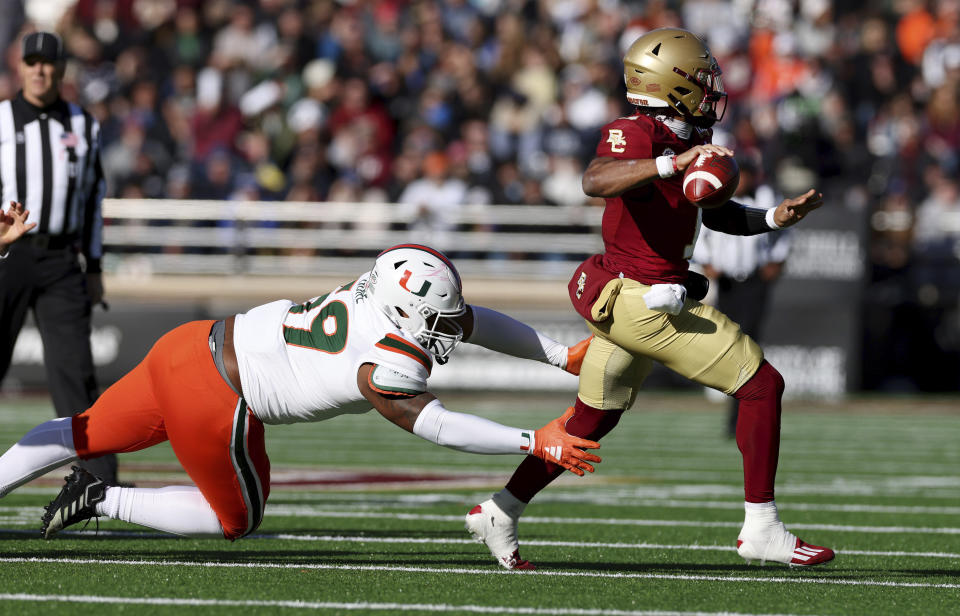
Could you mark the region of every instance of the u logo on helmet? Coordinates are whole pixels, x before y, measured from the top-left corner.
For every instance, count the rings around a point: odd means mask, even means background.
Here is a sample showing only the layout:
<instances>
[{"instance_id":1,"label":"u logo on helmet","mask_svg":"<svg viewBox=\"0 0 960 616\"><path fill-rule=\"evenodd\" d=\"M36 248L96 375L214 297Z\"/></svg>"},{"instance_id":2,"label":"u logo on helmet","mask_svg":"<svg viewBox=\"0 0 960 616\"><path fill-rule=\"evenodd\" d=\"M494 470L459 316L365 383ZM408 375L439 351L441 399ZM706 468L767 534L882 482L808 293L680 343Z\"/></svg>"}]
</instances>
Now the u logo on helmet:
<instances>
[{"instance_id":1,"label":"u logo on helmet","mask_svg":"<svg viewBox=\"0 0 960 616\"><path fill-rule=\"evenodd\" d=\"M413 273L409 270L405 270L405 271L399 282L401 287L419 297L425 297L431 286L431 281L424 281L420 289L415 291L407 286L407 282L411 277Z\"/></svg>"}]
</instances>

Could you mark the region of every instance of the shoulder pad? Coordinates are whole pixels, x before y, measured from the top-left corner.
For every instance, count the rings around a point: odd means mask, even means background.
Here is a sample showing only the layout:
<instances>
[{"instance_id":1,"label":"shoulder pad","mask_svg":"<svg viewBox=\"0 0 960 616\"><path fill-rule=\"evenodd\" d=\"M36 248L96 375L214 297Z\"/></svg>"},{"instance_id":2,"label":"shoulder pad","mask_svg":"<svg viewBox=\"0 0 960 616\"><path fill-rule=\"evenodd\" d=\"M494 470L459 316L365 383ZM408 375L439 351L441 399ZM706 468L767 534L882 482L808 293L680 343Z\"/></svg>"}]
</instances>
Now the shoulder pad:
<instances>
[{"instance_id":1,"label":"shoulder pad","mask_svg":"<svg viewBox=\"0 0 960 616\"><path fill-rule=\"evenodd\" d=\"M426 381L380 365L375 365L369 374L369 384L374 391L387 395L413 396L423 393L427 390Z\"/></svg>"},{"instance_id":2,"label":"shoulder pad","mask_svg":"<svg viewBox=\"0 0 960 616\"><path fill-rule=\"evenodd\" d=\"M432 371L433 363L431 356L419 345L397 334L391 333L387 333L375 346L380 349L412 359L421 365L426 370L428 374Z\"/></svg>"}]
</instances>

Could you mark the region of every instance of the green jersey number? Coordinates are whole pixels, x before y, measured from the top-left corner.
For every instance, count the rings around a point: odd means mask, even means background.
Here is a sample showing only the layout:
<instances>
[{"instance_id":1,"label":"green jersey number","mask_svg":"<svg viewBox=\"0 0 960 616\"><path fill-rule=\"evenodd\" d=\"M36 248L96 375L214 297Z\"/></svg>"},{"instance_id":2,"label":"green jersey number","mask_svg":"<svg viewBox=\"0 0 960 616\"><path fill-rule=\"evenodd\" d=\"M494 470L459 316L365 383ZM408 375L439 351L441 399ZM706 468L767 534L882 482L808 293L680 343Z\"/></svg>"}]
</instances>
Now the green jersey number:
<instances>
[{"instance_id":1,"label":"green jersey number","mask_svg":"<svg viewBox=\"0 0 960 616\"><path fill-rule=\"evenodd\" d=\"M340 353L346 347L348 328L348 311L345 303L337 299L324 306L320 307L328 296L327 294L309 302L291 307L288 312L288 322L291 316L297 315L296 320L301 326L284 324L283 331L284 338L287 344L313 349L332 354Z\"/></svg>"}]
</instances>

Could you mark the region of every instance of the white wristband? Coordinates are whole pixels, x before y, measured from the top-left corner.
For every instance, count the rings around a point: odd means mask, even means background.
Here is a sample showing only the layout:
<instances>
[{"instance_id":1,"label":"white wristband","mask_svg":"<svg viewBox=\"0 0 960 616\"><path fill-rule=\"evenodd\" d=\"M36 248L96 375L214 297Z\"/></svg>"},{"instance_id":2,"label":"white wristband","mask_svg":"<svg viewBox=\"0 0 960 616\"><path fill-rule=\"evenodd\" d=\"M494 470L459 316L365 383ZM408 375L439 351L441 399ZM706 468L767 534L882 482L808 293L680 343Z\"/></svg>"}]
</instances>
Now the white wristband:
<instances>
[{"instance_id":1,"label":"white wristband","mask_svg":"<svg viewBox=\"0 0 960 616\"><path fill-rule=\"evenodd\" d=\"M656 158L655 161L658 173L661 178L668 178L674 176L678 171L678 169L675 161L676 157L675 155L664 155Z\"/></svg>"},{"instance_id":2,"label":"white wristband","mask_svg":"<svg viewBox=\"0 0 960 616\"><path fill-rule=\"evenodd\" d=\"M777 207L767 209L765 216L765 221L769 228L774 230L778 230L782 228L781 226L776 223L774 216Z\"/></svg>"}]
</instances>

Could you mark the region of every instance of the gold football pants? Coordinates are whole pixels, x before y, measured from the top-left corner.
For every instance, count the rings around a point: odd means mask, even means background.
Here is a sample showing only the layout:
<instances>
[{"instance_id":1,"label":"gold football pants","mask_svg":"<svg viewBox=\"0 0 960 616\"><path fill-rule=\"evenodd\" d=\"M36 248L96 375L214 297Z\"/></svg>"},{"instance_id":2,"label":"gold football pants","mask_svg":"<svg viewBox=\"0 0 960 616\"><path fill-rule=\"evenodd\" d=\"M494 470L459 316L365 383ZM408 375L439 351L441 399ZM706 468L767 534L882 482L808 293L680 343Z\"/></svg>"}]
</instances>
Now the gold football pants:
<instances>
[{"instance_id":1,"label":"gold football pants","mask_svg":"<svg viewBox=\"0 0 960 616\"><path fill-rule=\"evenodd\" d=\"M631 407L640 387L652 368L652 362L657 361L674 371L701 384L729 394L735 393L757 370L764 357L759 345L741 331L740 326L711 306L687 298L680 314L674 315L648 309L642 297L651 287L629 279L624 279L622 289L615 300L610 317L599 323L587 323L595 336L584 358L579 381L579 397L584 403L599 409L625 409Z\"/></svg>"}]
</instances>

